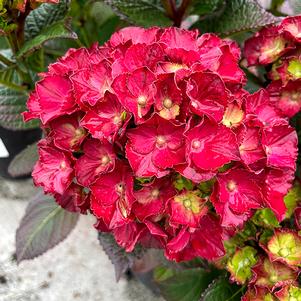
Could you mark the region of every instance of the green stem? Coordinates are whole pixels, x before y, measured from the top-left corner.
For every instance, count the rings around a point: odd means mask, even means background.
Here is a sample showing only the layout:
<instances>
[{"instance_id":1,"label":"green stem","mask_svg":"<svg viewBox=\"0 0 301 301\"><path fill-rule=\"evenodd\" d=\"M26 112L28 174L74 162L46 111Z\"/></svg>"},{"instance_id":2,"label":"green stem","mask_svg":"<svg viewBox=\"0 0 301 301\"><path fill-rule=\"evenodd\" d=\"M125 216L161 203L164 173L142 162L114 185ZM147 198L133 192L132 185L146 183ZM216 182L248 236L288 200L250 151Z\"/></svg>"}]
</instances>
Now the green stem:
<instances>
[{"instance_id":1,"label":"green stem","mask_svg":"<svg viewBox=\"0 0 301 301\"><path fill-rule=\"evenodd\" d=\"M245 287L243 285L239 290L234 293L236 294L234 294L229 298L225 301L230 301L236 296L243 291Z\"/></svg>"}]
</instances>

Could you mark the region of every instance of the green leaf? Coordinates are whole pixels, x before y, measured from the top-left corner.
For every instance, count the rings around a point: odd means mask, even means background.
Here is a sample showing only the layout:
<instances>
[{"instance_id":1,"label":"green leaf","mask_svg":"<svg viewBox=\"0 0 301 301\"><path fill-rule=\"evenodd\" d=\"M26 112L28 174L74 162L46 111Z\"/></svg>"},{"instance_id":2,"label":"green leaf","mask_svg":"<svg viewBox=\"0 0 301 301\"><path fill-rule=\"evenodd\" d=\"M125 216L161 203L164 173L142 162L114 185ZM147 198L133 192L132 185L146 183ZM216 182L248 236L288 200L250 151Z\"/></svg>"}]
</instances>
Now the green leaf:
<instances>
[{"instance_id":1,"label":"green leaf","mask_svg":"<svg viewBox=\"0 0 301 301\"><path fill-rule=\"evenodd\" d=\"M116 17L111 7L102 2L96 2L91 5L89 5L90 9L90 16L96 21L98 26L100 26L106 22L106 21L114 16Z\"/></svg>"},{"instance_id":2,"label":"green leaf","mask_svg":"<svg viewBox=\"0 0 301 301\"><path fill-rule=\"evenodd\" d=\"M101 45L107 41L116 30L117 27L120 22L120 20L117 16L113 16L106 21L98 28L97 33L97 39L100 45Z\"/></svg>"},{"instance_id":3,"label":"green leaf","mask_svg":"<svg viewBox=\"0 0 301 301\"><path fill-rule=\"evenodd\" d=\"M242 289L240 286L230 283L228 278L222 277L221 278L214 280L208 287L202 295L200 301L222 301L220 300L227 301L240 301L241 299L242 293Z\"/></svg>"},{"instance_id":4,"label":"green leaf","mask_svg":"<svg viewBox=\"0 0 301 301\"><path fill-rule=\"evenodd\" d=\"M153 273L155 281L158 282L162 282L174 276L174 270L170 268L167 268L163 266L157 266L159 267L155 268Z\"/></svg>"},{"instance_id":5,"label":"green leaf","mask_svg":"<svg viewBox=\"0 0 301 301\"><path fill-rule=\"evenodd\" d=\"M35 144L30 145L19 153L11 162L8 168L8 170L9 174L13 177L19 177L27 175L29 175L32 171L35 164L38 159L37 143L33 143Z\"/></svg>"},{"instance_id":6,"label":"green leaf","mask_svg":"<svg viewBox=\"0 0 301 301\"><path fill-rule=\"evenodd\" d=\"M79 214L69 212L57 205L55 201L51 197L39 194L34 200L30 202L18 228L16 234L16 250L17 262L19 263L24 260L31 259L41 255L58 244L58 243L62 241L70 234L71 230L75 227L79 217Z\"/></svg>"},{"instance_id":7,"label":"green leaf","mask_svg":"<svg viewBox=\"0 0 301 301\"><path fill-rule=\"evenodd\" d=\"M64 38L77 39L77 35L70 29L69 25L65 22L59 22L51 25L52 26L47 27L38 34L40 35L35 36L33 39L26 42L24 44L17 54L17 58L19 58L28 54L42 47L42 46L46 41L58 38Z\"/></svg>"},{"instance_id":8,"label":"green leaf","mask_svg":"<svg viewBox=\"0 0 301 301\"><path fill-rule=\"evenodd\" d=\"M0 63L0 125L8 129L17 130L36 128L38 125L38 121L33 121L28 123L24 123L21 114L26 108L26 103L28 96L26 92L26 87L21 86L21 81L19 76L16 70L17 66L15 62L12 61L12 54L10 50L6 49L0 51L0 55L3 57ZM20 64L18 66L20 69Z\"/></svg>"},{"instance_id":9,"label":"green leaf","mask_svg":"<svg viewBox=\"0 0 301 301\"><path fill-rule=\"evenodd\" d=\"M21 113L26 110L26 103L28 96L26 92L22 91L21 87L16 86L14 87L15 84L11 83L11 88L6 87L0 84L0 126L8 129L17 130L24 130L29 129L36 128L40 125L37 120L31 121L27 123L24 122Z\"/></svg>"},{"instance_id":10,"label":"green leaf","mask_svg":"<svg viewBox=\"0 0 301 301\"><path fill-rule=\"evenodd\" d=\"M25 24L25 40L27 41L35 37L41 33L45 29L55 23L64 19L68 12L71 0L62 0L57 4L52 4L46 3L42 4L36 9L31 11L29 15L27 16Z\"/></svg>"},{"instance_id":11,"label":"green leaf","mask_svg":"<svg viewBox=\"0 0 301 301\"><path fill-rule=\"evenodd\" d=\"M4 85L7 87L12 87L12 88L17 86L17 89L19 89L18 84L14 83L16 79L16 63L11 60L12 58L12 53L10 49L4 49L0 50L0 85Z\"/></svg>"},{"instance_id":12,"label":"green leaf","mask_svg":"<svg viewBox=\"0 0 301 301\"><path fill-rule=\"evenodd\" d=\"M44 49L42 48L37 51L33 52L27 59L27 64L31 70L35 72L36 73L40 73L46 71L45 68L45 64Z\"/></svg>"},{"instance_id":13,"label":"green leaf","mask_svg":"<svg viewBox=\"0 0 301 301\"><path fill-rule=\"evenodd\" d=\"M128 253L122 248L117 244L113 236L109 233L103 233L99 232L98 239L100 244L110 260L114 266L115 270L115 275L116 281L120 280L121 276L133 266L135 259L142 257L144 252L141 248L136 248L132 253Z\"/></svg>"},{"instance_id":14,"label":"green leaf","mask_svg":"<svg viewBox=\"0 0 301 301\"><path fill-rule=\"evenodd\" d=\"M225 1L223 0L205 0L201 1L197 0L193 0L191 4L190 13L202 16L203 15L210 14L214 13L218 11L222 11L225 7Z\"/></svg>"},{"instance_id":15,"label":"green leaf","mask_svg":"<svg viewBox=\"0 0 301 301\"><path fill-rule=\"evenodd\" d=\"M158 284L161 292L164 298L168 301L198 301L202 293L208 286L216 276L216 272L208 272L207 270L200 268L194 268L196 269L178 270L174 270L172 275L168 268L165 274L161 271L160 277L156 276L155 280Z\"/></svg>"},{"instance_id":16,"label":"green leaf","mask_svg":"<svg viewBox=\"0 0 301 301\"><path fill-rule=\"evenodd\" d=\"M295 183L293 187L291 188L287 194L284 199L285 204L287 209L286 214L286 218L290 218L294 212L295 209L300 202L301 204L301 186L299 183Z\"/></svg>"},{"instance_id":17,"label":"green leaf","mask_svg":"<svg viewBox=\"0 0 301 301\"><path fill-rule=\"evenodd\" d=\"M291 8L293 12L293 15L301 14L301 1L299 0L288 0L289 5Z\"/></svg>"},{"instance_id":18,"label":"green leaf","mask_svg":"<svg viewBox=\"0 0 301 301\"><path fill-rule=\"evenodd\" d=\"M105 3L111 6L116 13L123 19L125 19L132 23L139 25L148 27L153 26L168 26L172 24L172 22L166 15L163 7L160 0L105 0Z\"/></svg>"},{"instance_id":19,"label":"green leaf","mask_svg":"<svg viewBox=\"0 0 301 301\"><path fill-rule=\"evenodd\" d=\"M198 28L203 32L213 32L222 34L227 35L235 32L246 31L259 28L260 27L277 22L279 19L263 9L256 0L226 0L226 5L224 10L221 15L212 18L197 22L194 26Z\"/></svg>"}]
</instances>

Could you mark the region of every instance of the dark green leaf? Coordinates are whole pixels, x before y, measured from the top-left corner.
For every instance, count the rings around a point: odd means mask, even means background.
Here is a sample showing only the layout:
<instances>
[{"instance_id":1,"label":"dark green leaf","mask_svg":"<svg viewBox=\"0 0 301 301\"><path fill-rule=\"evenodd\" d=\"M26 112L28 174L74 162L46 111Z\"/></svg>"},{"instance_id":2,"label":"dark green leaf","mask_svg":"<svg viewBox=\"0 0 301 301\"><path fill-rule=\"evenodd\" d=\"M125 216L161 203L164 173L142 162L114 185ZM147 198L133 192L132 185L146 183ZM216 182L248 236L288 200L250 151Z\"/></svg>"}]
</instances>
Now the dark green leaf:
<instances>
[{"instance_id":1,"label":"dark green leaf","mask_svg":"<svg viewBox=\"0 0 301 301\"><path fill-rule=\"evenodd\" d=\"M263 9L256 0L226 0L226 5L223 13L219 16L197 22L194 26L198 28L203 32L213 32L222 34L227 35L236 32L251 30L277 22L279 19Z\"/></svg>"},{"instance_id":2,"label":"dark green leaf","mask_svg":"<svg viewBox=\"0 0 301 301\"><path fill-rule=\"evenodd\" d=\"M202 295L200 301L240 301L242 293L241 292L241 287L238 287L240 286L234 284L230 284L229 279L223 277L213 281L208 287Z\"/></svg>"},{"instance_id":3,"label":"dark green leaf","mask_svg":"<svg viewBox=\"0 0 301 301\"><path fill-rule=\"evenodd\" d=\"M18 177L28 175L31 173L35 164L38 159L38 157L37 144L35 143L31 145L30 145L19 153L11 162L8 168L8 171L10 175L14 177Z\"/></svg>"},{"instance_id":4,"label":"dark green leaf","mask_svg":"<svg viewBox=\"0 0 301 301\"><path fill-rule=\"evenodd\" d=\"M191 4L191 6L190 13L202 16L202 15L211 14L216 12L221 11L225 8L225 0L205 0L201 1L197 0L193 0Z\"/></svg>"},{"instance_id":5,"label":"dark green leaf","mask_svg":"<svg viewBox=\"0 0 301 301\"><path fill-rule=\"evenodd\" d=\"M23 130L28 129L37 128L39 124L36 120L25 123L21 114L23 112L26 110L26 103L28 96L26 92L21 90L23 89L12 82L10 84L10 89L7 84L7 86L0 85L0 125L5 128L15 130Z\"/></svg>"},{"instance_id":6,"label":"dark green leaf","mask_svg":"<svg viewBox=\"0 0 301 301\"><path fill-rule=\"evenodd\" d=\"M16 63L12 61L12 55L10 50L6 49L0 51L0 54L2 58L0 64L0 125L3 127L14 130L19 129L28 129L37 127L38 123L35 121L24 124L21 114L26 108L26 101L28 97L26 92L26 88L21 85L21 81L16 69L17 69ZM18 66L20 69L20 64ZM8 60L7 62L4 60Z\"/></svg>"},{"instance_id":7,"label":"dark green leaf","mask_svg":"<svg viewBox=\"0 0 301 301\"><path fill-rule=\"evenodd\" d=\"M65 210L56 204L53 198L39 194L34 200L30 202L18 228L16 234L16 251L17 261L20 262L24 260L31 259L41 255L58 244L60 242L64 240L75 226L80 215L76 213L71 213Z\"/></svg>"},{"instance_id":8,"label":"dark green leaf","mask_svg":"<svg viewBox=\"0 0 301 301\"><path fill-rule=\"evenodd\" d=\"M44 43L49 40L59 38L64 38L77 39L77 35L70 29L69 25L64 22L59 22L53 24L42 31L36 36L33 39L26 42L17 54L17 58L19 58L36 50L37 49L41 48Z\"/></svg>"},{"instance_id":9,"label":"dark green leaf","mask_svg":"<svg viewBox=\"0 0 301 301\"><path fill-rule=\"evenodd\" d=\"M42 48L37 51L33 52L27 59L27 64L31 70L35 72L36 73L40 73L46 71L45 68L45 62L44 53L44 49Z\"/></svg>"},{"instance_id":10,"label":"dark green leaf","mask_svg":"<svg viewBox=\"0 0 301 301\"><path fill-rule=\"evenodd\" d=\"M115 272L116 281L119 281L122 275L132 267L136 258L140 258L143 254L143 249L136 248L134 252L128 253L122 248L117 244L114 238L111 234L107 233L103 233L99 232L98 239L103 249L114 266Z\"/></svg>"},{"instance_id":11,"label":"dark green leaf","mask_svg":"<svg viewBox=\"0 0 301 301\"><path fill-rule=\"evenodd\" d=\"M156 277L155 279L159 286L162 294L164 298L168 301L198 301L202 293L208 286L216 276L214 272L209 272L201 268L194 268L196 269L181 270L169 272L171 271L169 268L165 274L161 271L160 277Z\"/></svg>"},{"instance_id":12,"label":"dark green leaf","mask_svg":"<svg viewBox=\"0 0 301 301\"><path fill-rule=\"evenodd\" d=\"M114 16L110 18L100 26L96 34L98 35L97 39L100 44L101 45L107 41L115 31L120 21L118 17L116 16Z\"/></svg>"},{"instance_id":13,"label":"dark green leaf","mask_svg":"<svg viewBox=\"0 0 301 301\"><path fill-rule=\"evenodd\" d=\"M156 25L159 26L168 26L172 24L172 22L166 15L163 7L160 0L105 0L105 3L111 6L116 13L122 18L127 20L132 23L139 25L148 27Z\"/></svg>"},{"instance_id":14,"label":"dark green leaf","mask_svg":"<svg viewBox=\"0 0 301 301\"><path fill-rule=\"evenodd\" d=\"M4 85L9 87L12 86L18 85L14 83L15 79L16 64L11 60L12 58L12 53L10 49L3 49L1 50L0 51L0 85Z\"/></svg>"},{"instance_id":15,"label":"dark green leaf","mask_svg":"<svg viewBox=\"0 0 301 301\"><path fill-rule=\"evenodd\" d=\"M68 11L71 0L62 0L57 4L51 4L45 3L41 5L36 9L31 11L31 12L26 19L25 26L25 40L29 40L40 34L44 29L57 22L64 19Z\"/></svg>"}]
</instances>

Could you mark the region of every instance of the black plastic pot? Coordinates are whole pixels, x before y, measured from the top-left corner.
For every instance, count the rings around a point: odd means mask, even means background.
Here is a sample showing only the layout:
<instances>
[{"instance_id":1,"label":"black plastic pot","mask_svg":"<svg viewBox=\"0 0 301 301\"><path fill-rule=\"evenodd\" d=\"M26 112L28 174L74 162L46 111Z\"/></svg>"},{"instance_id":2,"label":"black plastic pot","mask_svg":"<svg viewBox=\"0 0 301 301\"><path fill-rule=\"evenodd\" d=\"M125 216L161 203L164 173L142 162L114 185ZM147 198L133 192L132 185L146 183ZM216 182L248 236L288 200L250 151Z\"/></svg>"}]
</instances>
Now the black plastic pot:
<instances>
[{"instance_id":1,"label":"black plastic pot","mask_svg":"<svg viewBox=\"0 0 301 301\"><path fill-rule=\"evenodd\" d=\"M0 126L0 176L8 178L12 178L8 173L8 167L13 158L24 149L29 145L39 140L41 136L41 130L39 129L19 131L8 130Z\"/></svg>"}]
</instances>

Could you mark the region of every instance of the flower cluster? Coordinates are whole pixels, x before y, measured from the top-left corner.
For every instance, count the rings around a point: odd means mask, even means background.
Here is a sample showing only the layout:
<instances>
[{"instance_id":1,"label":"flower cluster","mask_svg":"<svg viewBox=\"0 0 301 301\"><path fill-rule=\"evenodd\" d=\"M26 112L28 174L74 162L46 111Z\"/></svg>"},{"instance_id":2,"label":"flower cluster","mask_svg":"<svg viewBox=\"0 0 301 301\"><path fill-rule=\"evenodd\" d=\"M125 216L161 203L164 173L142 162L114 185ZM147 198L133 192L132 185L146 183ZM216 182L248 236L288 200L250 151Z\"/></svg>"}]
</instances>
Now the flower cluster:
<instances>
[{"instance_id":1,"label":"flower cluster","mask_svg":"<svg viewBox=\"0 0 301 301\"><path fill-rule=\"evenodd\" d=\"M232 280L236 281L241 284L248 280L248 289L241 301L272 300L282 301L289 300L299 300L301 297L301 290L297 280L300 272L301 256L301 237L296 231L284 228L275 230L273 235L271 236L264 232L260 235L259 243L261 247L266 253L258 253L254 248L247 246L237 251L227 265L232 276Z\"/></svg>"},{"instance_id":2,"label":"flower cluster","mask_svg":"<svg viewBox=\"0 0 301 301\"><path fill-rule=\"evenodd\" d=\"M34 184L43 187L45 192L53 195L61 206L69 210L82 212L91 211L97 219L96 228L113 234L118 244L131 252L136 244L164 249L167 259L179 261L200 257L212 260L224 255L223 242L254 213L254 209L268 207L272 209L279 220L283 220L286 210L283 198L290 187L294 175L297 152L297 135L273 105L266 90L261 90L252 95L243 89L247 78L239 67L240 51L235 42L209 34L198 36L198 31L188 31L176 28L149 28L128 27L116 32L104 46L93 45L90 49L69 50L67 54L49 67L48 72L41 74L42 78L28 100L28 111L24 113L25 120L40 118L46 137L39 143L39 159L33 171Z\"/></svg>"},{"instance_id":3,"label":"flower cluster","mask_svg":"<svg viewBox=\"0 0 301 301\"><path fill-rule=\"evenodd\" d=\"M280 24L264 28L245 42L245 55L248 62L249 66L261 65L266 66L267 76L271 82L267 88L270 94L271 100L280 111L284 117L292 117L301 110L301 16L286 17Z\"/></svg>"}]
</instances>

